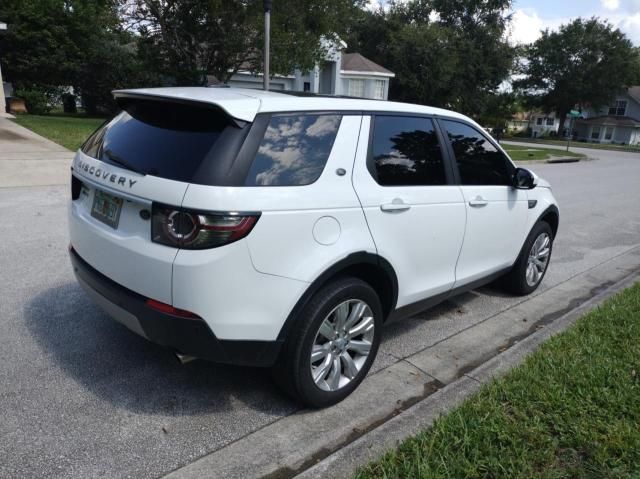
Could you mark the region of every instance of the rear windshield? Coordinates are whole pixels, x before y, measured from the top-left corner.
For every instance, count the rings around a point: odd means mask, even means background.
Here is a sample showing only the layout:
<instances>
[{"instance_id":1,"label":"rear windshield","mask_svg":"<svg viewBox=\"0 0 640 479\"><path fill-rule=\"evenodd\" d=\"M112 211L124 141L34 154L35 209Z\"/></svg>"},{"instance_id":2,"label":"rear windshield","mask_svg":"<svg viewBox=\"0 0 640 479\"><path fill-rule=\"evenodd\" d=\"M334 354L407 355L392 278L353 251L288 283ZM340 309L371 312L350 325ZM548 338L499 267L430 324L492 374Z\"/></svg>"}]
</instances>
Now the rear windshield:
<instances>
[{"instance_id":1,"label":"rear windshield","mask_svg":"<svg viewBox=\"0 0 640 479\"><path fill-rule=\"evenodd\" d=\"M226 169L235 156L249 127L240 127L221 110L197 105L141 100L129 100L122 104L123 110L115 118L98 129L83 145L82 150L85 154L105 162L141 173L184 182L211 184L217 170Z\"/></svg>"}]
</instances>

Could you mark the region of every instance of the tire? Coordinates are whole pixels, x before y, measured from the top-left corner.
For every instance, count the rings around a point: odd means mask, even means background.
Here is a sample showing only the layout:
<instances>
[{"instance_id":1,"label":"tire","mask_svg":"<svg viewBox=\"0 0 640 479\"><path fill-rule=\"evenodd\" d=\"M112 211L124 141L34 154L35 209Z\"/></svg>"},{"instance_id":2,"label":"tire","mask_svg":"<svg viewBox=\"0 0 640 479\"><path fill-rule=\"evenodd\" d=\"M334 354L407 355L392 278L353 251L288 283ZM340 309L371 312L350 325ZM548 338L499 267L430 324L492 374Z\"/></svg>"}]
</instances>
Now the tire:
<instances>
[{"instance_id":1,"label":"tire","mask_svg":"<svg viewBox=\"0 0 640 479\"><path fill-rule=\"evenodd\" d=\"M512 293L519 295L527 295L536 290L542 281L548 269L551 257L553 245L553 232L551 226L546 222L540 221L534 225L522 248L519 256L511 271L503 278L503 285ZM534 245L538 249L538 253L534 255L538 261L531 264L529 260L533 252ZM543 261L541 253L544 253L545 248L548 249L545 256L547 260ZM547 239L548 243L544 248L539 248ZM534 275L529 268L532 266L536 270Z\"/></svg>"},{"instance_id":2,"label":"tire","mask_svg":"<svg viewBox=\"0 0 640 479\"><path fill-rule=\"evenodd\" d=\"M280 356L272 370L274 378L280 387L296 400L309 407L320 408L336 404L353 392L365 377L377 353L380 341L383 315L380 301L376 292L368 283L353 277L343 277L321 288L304 307L286 341ZM346 333L342 333L339 322L343 317L346 324ZM351 357L350 363L344 355Z\"/></svg>"}]
</instances>

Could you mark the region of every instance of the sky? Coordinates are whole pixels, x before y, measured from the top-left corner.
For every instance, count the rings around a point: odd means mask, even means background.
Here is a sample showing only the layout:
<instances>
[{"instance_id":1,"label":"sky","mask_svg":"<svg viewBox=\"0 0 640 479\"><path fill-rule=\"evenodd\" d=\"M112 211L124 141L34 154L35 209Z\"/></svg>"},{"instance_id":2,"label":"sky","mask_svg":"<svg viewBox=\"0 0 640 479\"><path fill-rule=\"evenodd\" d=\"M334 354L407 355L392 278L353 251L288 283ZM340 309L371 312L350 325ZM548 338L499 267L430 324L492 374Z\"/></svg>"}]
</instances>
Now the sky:
<instances>
[{"instance_id":1,"label":"sky","mask_svg":"<svg viewBox=\"0 0 640 479\"><path fill-rule=\"evenodd\" d=\"M513 9L513 22L511 28L511 39L517 43L529 43L536 40L540 34L540 30L547 28L554 30L560 25L578 17L588 18L595 16L605 19L624 32L636 46L640 46L640 0L514 0Z\"/></svg>"},{"instance_id":2,"label":"sky","mask_svg":"<svg viewBox=\"0 0 640 479\"><path fill-rule=\"evenodd\" d=\"M588 18L596 16L603 20L607 20L615 27L620 28L636 46L640 46L640 0L513 0L512 15L513 13L510 37L514 43L530 43L536 40L540 35L540 31L547 28L552 30L557 29L560 25L579 17ZM367 0L370 8L375 8L387 4L387 0Z\"/></svg>"}]
</instances>

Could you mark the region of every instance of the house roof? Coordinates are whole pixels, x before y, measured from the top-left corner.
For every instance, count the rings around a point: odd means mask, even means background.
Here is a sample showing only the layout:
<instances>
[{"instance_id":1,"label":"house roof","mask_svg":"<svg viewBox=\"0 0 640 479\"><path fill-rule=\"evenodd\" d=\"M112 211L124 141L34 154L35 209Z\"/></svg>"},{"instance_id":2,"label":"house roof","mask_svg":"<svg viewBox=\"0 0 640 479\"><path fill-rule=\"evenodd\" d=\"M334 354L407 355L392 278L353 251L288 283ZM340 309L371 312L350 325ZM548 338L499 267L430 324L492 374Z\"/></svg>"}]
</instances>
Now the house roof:
<instances>
[{"instance_id":1,"label":"house roof","mask_svg":"<svg viewBox=\"0 0 640 479\"><path fill-rule=\"evenodd\" d=\"M627 92L629 96L633 98L636 102L640 103L640 85L636 85L638 86L632 86L628 88Z\"/></svg>"},{"instance_id":2,"label":"house roof","mask_svg":"<svg viewBox=\"0 0 640 479\"><path fill-rule=\"evenodd\" d=\"M390 77L395 77L394 73L370 60L358 53L342 53L341 68L341 73L350 74L363 74Z\"/></svg>"},{"instance_id":3,"label":"house roof","mask_svg":"<svg viewBox=\"0 0 640 479\"><path fill-rule=\"evenodd\" d=\"M627 116L614 116L608 115L604 116L595 117L584 119L577 120L578 122L597 125L606 126L633 127L640 127L640 121L639 121Z\"/></svg>"}]
</instances>

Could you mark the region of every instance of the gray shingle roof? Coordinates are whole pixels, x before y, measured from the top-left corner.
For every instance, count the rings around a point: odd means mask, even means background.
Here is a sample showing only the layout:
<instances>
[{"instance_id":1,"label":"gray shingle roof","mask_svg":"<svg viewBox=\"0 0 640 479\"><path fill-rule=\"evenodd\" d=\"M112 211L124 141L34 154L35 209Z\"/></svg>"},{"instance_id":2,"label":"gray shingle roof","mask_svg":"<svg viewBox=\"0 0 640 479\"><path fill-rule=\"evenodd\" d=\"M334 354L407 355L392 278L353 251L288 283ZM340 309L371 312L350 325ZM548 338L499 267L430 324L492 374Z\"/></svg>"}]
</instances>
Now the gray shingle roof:
<instances>
[{"instance_id":1,"label":"gray shingle roof","mask_svg":"<svg viewBox=\"0 0 640 479\"><path fill-rule=\"evenodd\" d=\"M636 101L640 104L640 85L636 86L633 86L628 88L627 92L629 96L630 96Z\"/></svg>"},{"instance_id":2,"label":"gray shingle roof","mask_svg":"<svg viewBox=\"0 0 640 479\"><path fill-rule=\"evenodd\" d=\"M576 122L582 122L590 124L600 125L605 126L636 127L640 126L640 121L634 119L630 117L624 116L601 116L584 119L580 119Z\"/></svg>"},{"instance_id":3,"label":"gray shingle roof","mask_svg":"<svg viewBox=\"0 0 640 479\"><path fill-rule=\"evenodd\" d=\"M370 60L358 53L342 53L341 70L344 71L353 71L362 72L379 73L392 76L395 76L394 73Z\"/></svg>"}]
</instances>

